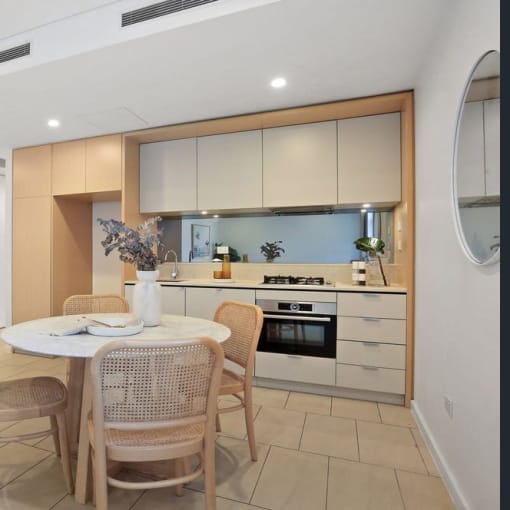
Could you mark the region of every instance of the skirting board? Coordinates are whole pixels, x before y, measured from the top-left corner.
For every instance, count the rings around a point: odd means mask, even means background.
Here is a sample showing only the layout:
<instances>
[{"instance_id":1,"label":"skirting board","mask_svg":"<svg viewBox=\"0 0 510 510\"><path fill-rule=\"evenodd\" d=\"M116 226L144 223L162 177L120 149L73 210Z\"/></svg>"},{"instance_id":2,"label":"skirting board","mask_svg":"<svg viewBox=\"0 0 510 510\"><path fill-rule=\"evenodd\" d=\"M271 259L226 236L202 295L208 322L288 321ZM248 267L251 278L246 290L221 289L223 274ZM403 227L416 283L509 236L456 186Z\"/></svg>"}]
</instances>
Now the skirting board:
<instances>
[{"instance_id":1,"label":"skirting board","mask_svg":"<svg viewBox=\"0 0 510 510\"><path fill-rule=\"evenodd\" d=\"M461 492L457 482L435 442L429 428L424 419L415 400L411 400L411 412L422 435L429 451L441 475L447 490L457 510L472 510L467 503Z\"/></svg>"}]
</instances>

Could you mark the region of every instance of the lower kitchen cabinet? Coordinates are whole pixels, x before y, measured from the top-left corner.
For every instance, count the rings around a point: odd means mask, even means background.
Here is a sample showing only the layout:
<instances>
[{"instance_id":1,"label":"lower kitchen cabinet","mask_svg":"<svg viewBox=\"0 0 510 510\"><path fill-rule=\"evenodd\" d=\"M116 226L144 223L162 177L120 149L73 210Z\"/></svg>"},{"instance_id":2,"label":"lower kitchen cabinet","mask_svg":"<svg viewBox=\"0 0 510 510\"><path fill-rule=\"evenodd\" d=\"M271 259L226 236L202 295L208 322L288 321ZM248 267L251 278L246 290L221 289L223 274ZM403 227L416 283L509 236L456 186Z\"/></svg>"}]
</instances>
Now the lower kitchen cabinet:
<instances>
[{"instance_id":1,"label":"lower kitchen cabinet","mask_svg":"<svg viewBox=\"0 0 510 510\"><path fill-rule=\"evenodd\" d=\"M196 317L212 320L217 307L224 301L229 300L238 301L255 304L255 290L249 289L225 288L207 288L187 287L186 292L186 315Z\"/></svg>"},{"instance_id":2,"label":"lower kitchen cabinet","mask_svg":"<svg viewBox=\"0 0 510 510\"><path fill-rule=\"evenodd\" d=\"M255 366L255 376L257 377L291 381L302 383L317 384L335 386L335 359L330 359L317 357L288 355L277 353L257 352Z\"/></svg>"},{"instance_id":3,"label":"lower kitchen cabinet","mask_svg":"<svg viewBox=\"0 0 510 510\"><path fill-rule=\"evenodd\" d=\"M388 369L370 366L364 366L341 364L337 364L336 371L336 385L342 387L396 394L405 394L405 370Z\"/></svg>"}]
</instances>

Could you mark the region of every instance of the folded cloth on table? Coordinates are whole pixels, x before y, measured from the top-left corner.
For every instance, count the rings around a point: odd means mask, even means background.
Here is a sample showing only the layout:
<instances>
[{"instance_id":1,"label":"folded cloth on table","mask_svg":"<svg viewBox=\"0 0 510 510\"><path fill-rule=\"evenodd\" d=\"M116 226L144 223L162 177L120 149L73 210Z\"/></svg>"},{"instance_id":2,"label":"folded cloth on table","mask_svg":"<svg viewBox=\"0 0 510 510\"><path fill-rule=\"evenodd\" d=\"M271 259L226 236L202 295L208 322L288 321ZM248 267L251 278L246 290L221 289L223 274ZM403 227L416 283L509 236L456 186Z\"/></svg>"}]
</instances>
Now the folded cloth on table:
<instances>
[{"instance_id":1,"label":"folded cloth on table","mask_svg":"<svg viewBox=\"0 0 510 510\"><path fill-rule=\"evenodd\" d=\"M60 336L71 335L79 333L85 330L87 326L92 324L92 321L86 318L78 317L61 317L54 320L50 327L45 330L40 330L39 333L54 336Z\"/></svg>"}]
</instances>

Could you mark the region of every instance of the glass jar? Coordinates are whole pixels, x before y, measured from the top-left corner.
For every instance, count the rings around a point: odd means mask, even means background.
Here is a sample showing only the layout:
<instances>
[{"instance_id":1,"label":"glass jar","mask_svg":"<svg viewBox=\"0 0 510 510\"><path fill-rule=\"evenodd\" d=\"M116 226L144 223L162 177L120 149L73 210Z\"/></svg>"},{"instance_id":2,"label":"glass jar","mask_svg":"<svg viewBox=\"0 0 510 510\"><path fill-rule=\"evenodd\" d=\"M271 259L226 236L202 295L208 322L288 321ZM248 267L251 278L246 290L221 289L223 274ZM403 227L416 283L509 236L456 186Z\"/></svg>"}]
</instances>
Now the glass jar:
<instances>
[{"instance_id":1,"label":"glass jar","mask_svg":"<svg viewBox=\"0 0 510 510\"><path fill-rule=\"evenodd\" d=\"M222 278L225 279L231 279L231 268L230 255L226 253L223 257L222 268Z\"/></svg>"}]
</instances>

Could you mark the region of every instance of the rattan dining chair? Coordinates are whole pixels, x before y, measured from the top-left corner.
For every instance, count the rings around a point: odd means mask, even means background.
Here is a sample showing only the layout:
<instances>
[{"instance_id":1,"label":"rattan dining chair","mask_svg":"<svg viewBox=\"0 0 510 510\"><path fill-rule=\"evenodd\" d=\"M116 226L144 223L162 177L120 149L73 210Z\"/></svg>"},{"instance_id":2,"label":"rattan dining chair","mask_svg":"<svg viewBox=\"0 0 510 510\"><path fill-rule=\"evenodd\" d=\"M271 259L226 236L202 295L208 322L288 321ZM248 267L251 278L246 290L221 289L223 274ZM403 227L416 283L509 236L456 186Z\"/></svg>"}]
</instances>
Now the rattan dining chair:
<instances>
[{"instance_id":1,"label":"rattan dining chair","mask_svg":"<svg viewBox=\"0 0 510 510\"><path fill-rule=\"evenodd\" d=\"M94 313L124 313L129 312L129 304L125 298L116 294L86 294L82 295L73 295L67 298L63 304L63 315L70 315ZM85 360L80 358L67 358L66 363L66 381L71 395L81 395L82 390L81 383L82 384L85 365ZM69 440L72 445L77 445L81 407L81 396L68 411L68 426Z\"/></svg>"},{"instance_id":2,"label":"rattan dining chair","mask_svg":"<svg viewBox=\"0 0 510 510\"><path fill-rule=\"evenodd\" d=\"M192 339L151 341L115 340L101 347L92 360L91 371L93 402L92 414L88 423L93 465L96 509L106 510L108 506L108 486L129 489L146 489L170 486L181 487L204 473L205 479L205 510L216 510L215 455L215 422L217 398L224 358L220 345L209 337ZM176 461L176 476L165 480L134 482L121 480L107 474L107 461L133 462L167 460ZM183 469L184 458L197 455L201 463L190 473Z\"/></svg>"},{"instance_id":3,"label":"rattan dining chair","mask_svg":"<svg viewBox=\"0 0 510 510\"><path fill-rule=\"evenodd\" d=\"M216 421L217 431L221 431L221 427L219 415L223 413L235 411L244 408L245 412L245 419L251 457L253 461L257 461L257 453L254 428L252 388L252 380L256 351L263 323L263 312L259 306L251 304L233 301L225 301L218 306L213 320L226 326L232 331L229 339L221 344L224 351L225 359L232 361L236 365L240 367L242 374L224 367L223 371L219 395L234 395L241 403L230 406L219 408Z\"/></svg>"},{"instance_id":4,"label":"rattan dining chair","mask_svg":"<svg viewBox=\"0 0 510 510\"><path fill-rule=\"evenodd\" d=\"M14 435L5 435L5 431L0 437L0 443L19 442L30 439L52 435L56 453L61 459L68 493L72 494L74 490L70 459L69 443L67 435L65 413L68 397L67 390L64 384L57 378L46 376L0 381L0 422L17 421L49 416L51 428L40 431Z\"/></svg>"}]
</instances>

